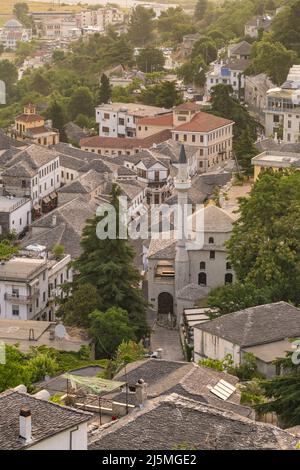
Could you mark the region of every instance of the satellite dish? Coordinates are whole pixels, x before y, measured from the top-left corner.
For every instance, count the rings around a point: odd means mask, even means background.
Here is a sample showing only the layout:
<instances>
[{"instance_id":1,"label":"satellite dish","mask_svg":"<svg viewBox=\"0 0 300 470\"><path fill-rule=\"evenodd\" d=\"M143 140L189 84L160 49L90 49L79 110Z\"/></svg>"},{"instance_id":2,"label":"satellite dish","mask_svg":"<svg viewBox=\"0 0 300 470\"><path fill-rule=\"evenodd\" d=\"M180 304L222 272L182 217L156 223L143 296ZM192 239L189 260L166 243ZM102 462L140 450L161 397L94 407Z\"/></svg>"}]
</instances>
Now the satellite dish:
<instances>
[{"instance_id":1,"label":"satellite dish","mask_svg":"<svg viewBox=\"0 0 300 470\"><path fill-rule=\"evenodd\" d=\"M59 324L57 325L56 325L54 330L55 332L55 336L59 338L60 339L64 338L66 335L66 329L63 324Z\"/></svg>"}]
</instances>

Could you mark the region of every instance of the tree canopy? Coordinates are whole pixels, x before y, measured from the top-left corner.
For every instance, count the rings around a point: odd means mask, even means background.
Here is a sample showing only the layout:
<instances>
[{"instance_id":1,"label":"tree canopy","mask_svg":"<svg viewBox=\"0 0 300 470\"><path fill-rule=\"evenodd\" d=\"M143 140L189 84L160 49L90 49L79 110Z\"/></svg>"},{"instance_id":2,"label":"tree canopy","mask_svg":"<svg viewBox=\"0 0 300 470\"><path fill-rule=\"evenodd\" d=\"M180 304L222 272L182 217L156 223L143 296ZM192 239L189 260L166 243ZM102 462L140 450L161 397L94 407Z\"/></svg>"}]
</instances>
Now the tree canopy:
<instances>
[{"instance_id":1,"label":"tree canopy","mask_svg":"<svg viewBox=\"0 0 300 470\"><path fill-rule=\"evenodd\" d=\"M298 288L300 281L300 227L299 223L300 207L300 173L296 170L277 172L267 170L261 175L252 188L250 197L241 199L239 208L240 216L234 225L231 237L227 244L229 258L237 277L238 282L212 291L209 297L209 303L211 307L219 306L222 314L242 308L270 302L285 301L300 305L300 293Z\"/></svg>"},{"instance_id":2,"label":"tree canopy","mask_svg":"<svg viewBox=\"0 0 300 470\"><path fill-rule=\"evenodd\" d=\"M129 38L135 46L145 47L147 43L149 43L152 38L153 33L154 25L153 19L155 18L155 14L153 10L145 8L141 6L137 6L133 11L131 16L129 25L128 30L128 34Z\"/></svg>"}]
</instances>

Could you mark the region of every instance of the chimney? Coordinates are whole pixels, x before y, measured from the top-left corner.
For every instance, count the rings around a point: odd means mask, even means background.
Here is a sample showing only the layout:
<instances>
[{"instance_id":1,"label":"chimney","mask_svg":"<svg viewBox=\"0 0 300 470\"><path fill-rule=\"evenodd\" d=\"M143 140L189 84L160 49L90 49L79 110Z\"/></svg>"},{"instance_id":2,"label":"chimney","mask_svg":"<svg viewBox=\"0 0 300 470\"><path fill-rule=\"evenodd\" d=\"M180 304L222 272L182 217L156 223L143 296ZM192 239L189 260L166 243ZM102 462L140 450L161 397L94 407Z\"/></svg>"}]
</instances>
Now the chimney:
<instances>
[{"instance_id":1,"label":"chimney","mask_svg":"<svg viewBox=\"0 0 300 470\"><path fill-rule=\"evenodd\" d=\"M156 352L157 352L157 359L162 359L163 351L163 349L162 348L158 348Z\"/></svg>"},{"instance_id":2,"label":"chimney","mask_svg":"<svg viewBox=\"0 0 300 470\"><path fill-rule=\"evenodd\" d=\"M57 222L57 216L56 215L52 215L52 227L55 227Z\"/></svg>"},{"instance_id":3,"label":"chimney","mask_svg":"<svg viewBox=\"0 0 300 470\"><path fill-rule=\"evenodd\" d=\"M19 420L19 436L24 439L28 443L31 439L31 412L29 408L25 406L24 406L20 409Z\"/></svg>"},{"instance_id":4,"label":"chimney","mask_svg":"<svg viewBox=\"0 0 300 470\"><path fill-rule=\"evenodd\" d=\"M135 403L137 407L143 408L144 405L147 400L147 384L143 379L139 379L136 384L135 387Z\"/></svg>"}]
</instances>

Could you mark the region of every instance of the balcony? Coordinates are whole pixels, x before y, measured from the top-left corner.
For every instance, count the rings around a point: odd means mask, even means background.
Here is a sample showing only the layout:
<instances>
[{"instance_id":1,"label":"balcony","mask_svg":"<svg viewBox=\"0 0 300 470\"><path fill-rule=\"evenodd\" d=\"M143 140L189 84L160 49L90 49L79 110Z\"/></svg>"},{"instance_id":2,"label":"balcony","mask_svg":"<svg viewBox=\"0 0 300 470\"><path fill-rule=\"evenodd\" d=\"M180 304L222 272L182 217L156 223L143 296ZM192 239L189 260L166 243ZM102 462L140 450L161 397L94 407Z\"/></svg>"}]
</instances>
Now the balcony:
<instances>
[{"instance_id":1,"label":"balcony","mask_svg":"<svg viewBox=\"0 0 300 470\"><path fill-rule=\"evenodd\" d=\"M40 293L38 289L37 289L30 295L21 295L11 294L5 293L4 298L6 300L15 304L31 304L36 297L38 297Z\"/></svg>"}]
</instances>

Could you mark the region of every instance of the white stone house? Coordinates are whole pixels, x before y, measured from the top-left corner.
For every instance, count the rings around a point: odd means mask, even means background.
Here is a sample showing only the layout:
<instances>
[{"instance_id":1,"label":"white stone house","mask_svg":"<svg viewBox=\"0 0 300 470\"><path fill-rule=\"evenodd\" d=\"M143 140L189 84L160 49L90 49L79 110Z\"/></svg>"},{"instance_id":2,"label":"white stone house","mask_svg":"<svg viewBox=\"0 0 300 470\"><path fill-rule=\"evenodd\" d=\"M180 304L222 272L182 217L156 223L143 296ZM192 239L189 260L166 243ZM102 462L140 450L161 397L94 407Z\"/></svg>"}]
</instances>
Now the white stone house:
<instances>
[{"instance_id":1,"label":"white stone house","mask_svg":"<svg viewBox=\"0 0 300 470\"><path fill-rule=\"evenodd\" d=\"M282 372L273 362L276 358L285 357L287 352L294 350L289 339L300 337L300 310L284 301L271 304L261 305L225 315L209 321L194 326L194 358L196 362L202 358L209 358L221 360L229 353L232 357L235 366L240 366L244 361L246 352L255 355L258 371L268 377L280 374Z\"/></svg>"},{"instance_id":2,"label":"white stone house","mask_svg":"<svg viewBox=\"0 0 300 470\"><path fill-rule=\"evenodd\" d=\"M0 232L2 235L15 232L13 233L19 234L30 225L31 221L31 215L32 203L31 199L27 198L16 197L10 196L0 196Z\"/></svg>"},{"instance_id":3,"label":"white stone house","mask_svg":"<svg viewBox=\"0 0 300 470\"><path fill-rule=\"evenodd\" d=\"M26 393L26 388L23 384L13 389L8 390L0 394L0 450L87 450L87 426L92 417L92 414L73 408L61 406L46 400L43 394L30 395Z\"/></svg>"},{"instance_id":4,"label":"white stone house","mask_svg":"<svg viewBox=\"0 0 300 470\"><path fill-rule=\"evenodd\" d=\"M96 121L99 125L99 136L106 137L136 137L136 128L138 119L144 117L153 116L165 113L169 111L163 108L134 103L109 103L107 104L102 104L96 108Z\"/></svg>"},{"instance_id":5,"label":"white stone house","mask_svg":"<svg viewBox=\"0 0 300 470\"><path fill-rule=\"evenodd\" d=\"M30 320L32 319L53 321L55 317L55 311L54 298L61 295L61 291L60 286L65 282L72 281L72 270L68 267L71 260L69 255L64 256L61 260L49 259L45 252L35 252L32 250L39 247L29 247L23 253L24 256L17 256L7 261L2 261L0 265L0 318L5 319Z\"/></svg>"}]
</instances>

